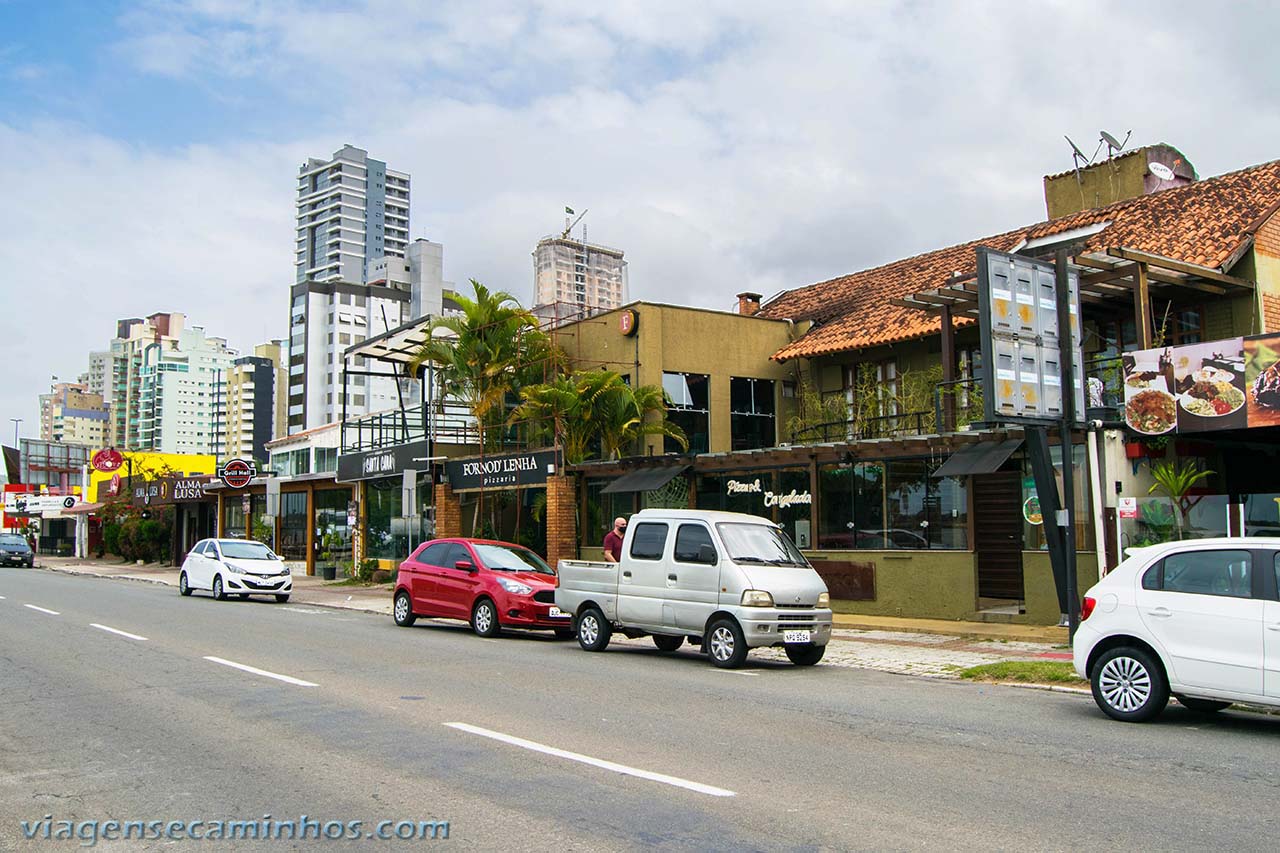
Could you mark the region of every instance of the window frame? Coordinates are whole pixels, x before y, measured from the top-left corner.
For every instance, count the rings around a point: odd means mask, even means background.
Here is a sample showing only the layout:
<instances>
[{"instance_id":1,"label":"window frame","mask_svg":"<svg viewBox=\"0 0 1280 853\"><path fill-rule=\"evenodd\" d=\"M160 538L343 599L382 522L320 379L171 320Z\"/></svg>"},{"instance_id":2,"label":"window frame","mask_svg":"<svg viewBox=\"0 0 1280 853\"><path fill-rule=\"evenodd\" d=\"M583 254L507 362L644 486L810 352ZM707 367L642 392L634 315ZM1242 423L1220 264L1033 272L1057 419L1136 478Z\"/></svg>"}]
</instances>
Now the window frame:
<instances>
[{"instance_id":1,"label":"window frame","mask_svg":"<svg viewBox=\"0 0 1280 853\"><path fill-rule=\"evenodd\" d=\"M1224 547L1220 548L1194 548L1167 554L1148 567L1139 578L1139 585L1146 592L1172 593L1183 595L1195 595L1244 600L1257 600L1266 599L1269 593L1256 568L1259 562L1260 552L1256 549L1245 547L1235 548ZM1226 553L1247 555L1249 563L1248 594L1244 595L1234 592L1218 592L1210 590L1172 589L1167 587L1166 570L1166 563L1172 558ZM1147 586L1147 581L1154 572L1159 586Z\"/></svg>"},{"instance_id":2,"label":"window frame","mask_svg":"<svg viewBox=\"0 0 1280 853\"><path fill-rule=\"evenodd\" d=\"M670 536L670 524L666 522L647 521L634 524L636 529L632 532L630 544L627 555L631 559L652 562L661 561L667 549L668 540ZM636 553L636 548L642 535L641 530L651 527L662 529L662 544L656 556L649 556L649 551L642 555Z\"/></svg>"}]
</instances>

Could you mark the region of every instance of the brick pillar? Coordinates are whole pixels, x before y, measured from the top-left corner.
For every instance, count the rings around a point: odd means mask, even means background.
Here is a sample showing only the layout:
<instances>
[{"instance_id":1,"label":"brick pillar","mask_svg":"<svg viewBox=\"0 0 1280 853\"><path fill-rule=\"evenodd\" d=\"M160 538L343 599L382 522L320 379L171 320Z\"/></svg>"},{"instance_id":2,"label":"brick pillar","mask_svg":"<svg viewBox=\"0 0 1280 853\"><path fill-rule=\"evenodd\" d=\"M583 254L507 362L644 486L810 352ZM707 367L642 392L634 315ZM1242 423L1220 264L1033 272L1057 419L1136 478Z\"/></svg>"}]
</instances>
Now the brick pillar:
<instances>
[{"instance_id":1,"label":"brick pillar","mask_svg":"<svg viewBox=\"0 0 1280 853\"><path fill-rule=\"evenodd\" d=\"M434 488L435 526L435 536L439 538L456 537L461 536L461 516L460 501L448 484L436 484Z\"/></svg>"},{"instance_id":2,"label":"brick pillar","mask_svg":"<svg viewBox=\"0 0 1280 853\"><path fill-rule=\"evenodd\" d=\"M577 559L576 502L575 478L571 476L548 476L546 490L547 558L549 563L554 566L562 559Z\"/></svg>"}]
</instances>

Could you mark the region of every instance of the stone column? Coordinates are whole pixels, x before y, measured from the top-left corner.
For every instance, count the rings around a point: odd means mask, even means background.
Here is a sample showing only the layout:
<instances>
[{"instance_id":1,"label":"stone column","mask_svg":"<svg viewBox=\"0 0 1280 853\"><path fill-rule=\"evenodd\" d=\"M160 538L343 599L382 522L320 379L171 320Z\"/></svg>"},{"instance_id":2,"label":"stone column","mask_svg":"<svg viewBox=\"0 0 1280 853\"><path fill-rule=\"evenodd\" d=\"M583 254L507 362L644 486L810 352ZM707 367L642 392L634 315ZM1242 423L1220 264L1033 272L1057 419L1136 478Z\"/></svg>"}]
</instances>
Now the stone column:
<instances>
[{"instance_id":1,"label":"stone column","mask_svg":"<svg viewBox=\"0 0 1280 853\"><path fill-rule=\"evenodd\" d=\"M548 476L546 486L547 560L553 567L562 559L577 559L576 505L577 501L575 477L570 476Z\"/></svg>"}]
</instances>

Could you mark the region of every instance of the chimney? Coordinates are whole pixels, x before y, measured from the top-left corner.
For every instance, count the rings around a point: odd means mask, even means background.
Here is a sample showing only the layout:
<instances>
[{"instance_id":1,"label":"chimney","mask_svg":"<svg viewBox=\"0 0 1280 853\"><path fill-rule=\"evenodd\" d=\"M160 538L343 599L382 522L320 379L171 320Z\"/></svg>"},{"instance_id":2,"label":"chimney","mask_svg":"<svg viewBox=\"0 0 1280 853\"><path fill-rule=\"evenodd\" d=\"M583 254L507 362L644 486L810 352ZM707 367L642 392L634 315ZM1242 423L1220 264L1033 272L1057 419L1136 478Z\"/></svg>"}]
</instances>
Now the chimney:
<instances>
[{"instance_id":1,"label":"chimney","mask_svg":"<svg viewBox=\"0 0 1280 853\"><path fill-rule=\"evenodd\" d=\"M742 315L749 316L753 315L759 311L762 295L758 293L748 292L744 292L737 295L738 303L738 313Z\"/></svg>"}]
</instances>

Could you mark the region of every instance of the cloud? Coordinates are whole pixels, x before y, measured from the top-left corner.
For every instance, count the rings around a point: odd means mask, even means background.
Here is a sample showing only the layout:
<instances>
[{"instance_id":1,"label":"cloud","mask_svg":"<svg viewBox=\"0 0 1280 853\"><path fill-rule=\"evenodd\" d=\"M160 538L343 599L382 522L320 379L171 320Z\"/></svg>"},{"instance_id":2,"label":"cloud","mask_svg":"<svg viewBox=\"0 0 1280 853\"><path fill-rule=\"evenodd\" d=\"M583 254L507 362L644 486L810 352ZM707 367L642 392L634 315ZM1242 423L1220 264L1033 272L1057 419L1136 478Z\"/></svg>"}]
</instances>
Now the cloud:
<instances>
[{"instance_id":1,"label":"cloud","mask_svg":"<svg viewBox=\"0 0 1280 853\"><path fill-rule=\"evenodd\" d=\"M287 289L293 274L293 178L298 162L352 142L413 176L412 234L444 242L446 277L462 283L472 276L528 299L532 290L531 252L537 239L561 228L563 206L586 209L588 238L626 250L633 298L727 308L742 289L771 293L1042 219L1041 176L1071 166L1064 132L1091 153L1099 128L1133 135L1133 144L1174 143L1206 176L1273 158L1280 124L1280 65L1268 61L1275 12L1224 11L1207 20L1195 4L1005 3L682 3L629 0L585 8L579 3L352 4L192 0L128 6L99 60L118 76L190 84L173 90L216 116L233 103L235 120L217 139L183 139L180 126L107 136L98 128L27 115L0 126L0 177L8 195L0 213L0 289L24 311L3 317L3 356L22 379L0 387L0 424L13 411L30 419L47 374L75 375L89 349L104 346L116 318L173 309L243 347L285 332ZM1230 52L1202 50L1205 43L1234 45Z\"/></svg>"}]
</instances>

